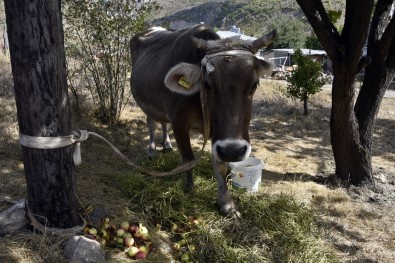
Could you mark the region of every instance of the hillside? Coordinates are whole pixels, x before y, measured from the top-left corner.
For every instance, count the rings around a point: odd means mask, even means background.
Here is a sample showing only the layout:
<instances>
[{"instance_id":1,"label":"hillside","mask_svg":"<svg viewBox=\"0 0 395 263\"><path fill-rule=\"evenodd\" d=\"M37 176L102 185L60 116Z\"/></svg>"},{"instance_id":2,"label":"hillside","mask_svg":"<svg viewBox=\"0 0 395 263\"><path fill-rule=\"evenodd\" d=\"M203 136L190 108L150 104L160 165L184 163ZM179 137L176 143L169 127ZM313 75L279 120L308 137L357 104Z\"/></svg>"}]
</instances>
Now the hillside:
<instances>
[{"instance_id":1,"label":"hillside","mask_svg":"<svg viewBox=\"0 0 395 263\"><path fill-rule=\"evenodd\" d=\"M285 17L290 16L302 19L303 14L296 2L289 0L284 1L280 0L275 0L261 1L257 0L247 1L237 0L225 1L210 1L209 3L202 1L177 1L177 3L170 3L175 1L171 1L157 0L158 4L162 7L160 12L158 18L151 22L155 25L159 25L173 29L181 29L198 23L203 22L221 30L227 30L233 25L239 26L246 35L259 35L265 31L279 20Z\"/></svg>"}]
</instances>

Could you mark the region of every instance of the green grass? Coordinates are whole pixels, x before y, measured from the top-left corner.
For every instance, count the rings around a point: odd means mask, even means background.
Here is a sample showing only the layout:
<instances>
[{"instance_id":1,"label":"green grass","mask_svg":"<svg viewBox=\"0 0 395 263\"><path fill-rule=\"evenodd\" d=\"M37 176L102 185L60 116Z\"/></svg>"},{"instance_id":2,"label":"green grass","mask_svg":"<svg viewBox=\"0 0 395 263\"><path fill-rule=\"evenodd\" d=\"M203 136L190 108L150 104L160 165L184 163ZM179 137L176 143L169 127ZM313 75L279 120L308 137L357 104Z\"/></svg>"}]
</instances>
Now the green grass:
<instances>
[{"instance_id":1,"label":"green grass","mask_svg":"<svg viewBox=\"0 0 395 263\"><path fill-rule=\"evenodd\" d=\"M128 195L135 207L135 212L142 215L142 219L152 226L160 225L162 230L169 234L173 242L183 239L187 240L188 246L183 250L189 250L193 262L324 262L337 262L335 256L323 246L323 241L318 238L320 233L316 223L316 217L313 212L302 204L298 203L292 196L283 195L251 194L236 190L231 190L238 208L242 215L241 219L224 218L217 213L215 205L217 183L213 175L209 153L204 153L198 165L194 170L195 190L190 193L184 193L182 176L178 175L162 178L153 178L139 173L135 171L117 176L118 184L122 191ZM151 160L142 158L139 163L154 170L170 170L179 164L179 153L173 152ZM193 225L188 218L189 216L201 217L199 224ZM172 230L174 223L178 226L177 230Z\"/></svg>"}]
</instances>

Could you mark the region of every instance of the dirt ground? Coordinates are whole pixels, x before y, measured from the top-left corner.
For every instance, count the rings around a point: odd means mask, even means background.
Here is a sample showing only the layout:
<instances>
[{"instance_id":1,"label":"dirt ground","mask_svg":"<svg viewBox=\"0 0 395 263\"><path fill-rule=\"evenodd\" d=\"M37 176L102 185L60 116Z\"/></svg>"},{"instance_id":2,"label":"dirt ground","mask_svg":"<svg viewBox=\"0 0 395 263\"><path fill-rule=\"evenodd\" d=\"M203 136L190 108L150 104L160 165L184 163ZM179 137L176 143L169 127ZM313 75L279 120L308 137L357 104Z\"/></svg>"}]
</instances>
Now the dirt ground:
<instances>
[{"instance_id":1,"label":"dirt ground","mask_svg":"<svg viewBox=\"0 0 395 263\"><path fill-rule=\"evenodd\" d=\"M346 188L339 186L331 176L334 171L334 162L331 150L329 128L330 106L330 90L325 89L310 99L310 115L306 117L302 116L302 104L298 101L293 101L285 97L282 91L285 83L271 80L262 80L254 100L250 135L253 148L252 155L265 161L261 189L268 192L292 194L299 200L319 213L321 226L326 230L324 240L339 254L342 262L394 262L395 254L395 142L394 138L395 122L395 98L384 98L377 120L373 145L373 160L374 174L379 191L374 192L368 189L352 187ZM18 146L18 131L15 106L11 86L10 74L9 70L0 73L0 111L0 198L8 198L17 200L26 196L23 168ZM136 156L142 152L148 141L146 130L134 137L119 135L127 146L127 153ZM137 106L132 102L122 115L127 129L133 129L144 124L145 117ZM198 145L202 140L201 136L194 136L193 144ZM80 199L89 199L88 192L81 194ZM111 189L103 191L115 195L120 194ZM82 175L78 182L90 179ZM84 126L85 122L78 122L75 126ZM0 211L6 206L0 201ZM101 192L106 185L99 186ZM133 144L139 144L136 148Z\"/></svg>"},{"instance_id":2,"label":"dirt ground","mask_svg":"<svg viewBox=\"0 0 395 263\"><path fill-rule=\"evenodd\" d=\"M347 189L337 186L335 181L329 179L334 171L334 162L331 149L329 129L330 107L330 89L326 89L311 98L311 114L307 117L302 116L301 103L287 100L281 93L281 84L271 81L263 81L260 90L255 98L255 116L252 121L251 135L254 149L253 154L265 161L263 177L263 187L268 191L292 193L309 206L314 208L321 216L321 223L328 228L327 239L345 261L356 262L394 262L395 256L395 184L395 142L394 138L395 122L395 98L384 98L376 123L373 145L373 166L376 185L380 190L376 192L366 189L351 187ZM275 88L264 88L268 85Z\"/></svg>"}]
</instances>

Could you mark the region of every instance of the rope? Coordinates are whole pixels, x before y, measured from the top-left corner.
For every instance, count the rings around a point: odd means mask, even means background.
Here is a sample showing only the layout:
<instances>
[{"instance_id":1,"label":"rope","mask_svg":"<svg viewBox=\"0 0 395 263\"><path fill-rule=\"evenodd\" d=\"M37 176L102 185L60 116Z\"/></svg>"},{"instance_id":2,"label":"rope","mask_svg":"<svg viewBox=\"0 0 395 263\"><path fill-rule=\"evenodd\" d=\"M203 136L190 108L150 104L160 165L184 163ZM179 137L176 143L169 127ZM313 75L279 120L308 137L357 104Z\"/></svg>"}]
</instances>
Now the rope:
<instances>
[{"instance_id":1,"label":"rope","mask_svg":"<svg viewBox=\"0 0 395 263\"><path fill-rule=\"evenodd\" d=\"M129 159L123 154L112 144L106 139L100 135L93 132L89 132L85 130L79 130L73 131L73 135L66 136L52 137L39 137L31 136L20 134L20 144L26 147L40 149L53 149L65 147L76 144L73 155L73 160L75 165L81 165L81 154L80 143L88 139L89 135L100 139L107 143L114 152L123 160L128 164L138 170L146 174L153 176L159 177L177 174L183 172L187 171L191 169L197 165L198 159L185 163L177 167L169 172L164 172L152 171L136 164ZM205 139L204 146L207 140Z\"/></svg>"},{"instance_id":2,"label":"rope","mask_svg":"<svg viewBox=\"0 0 395 263\"><path fill-rule=\"evenodd\" d=\"M206 72L210 74L215 71L215 68L210 61L212 58L220 56L254 56L254 54L252 52L243 50L228 50L230 51L225 51L214 53L209 55L205 55L201 62L202 65L205 66L206 70Z\"/></svg>"},{"instance_id":3,"label":"rope","mask_svg":"<svg viewBox=\"0 0 395 263\"><path fill-rule=\"evenodd\" d=\"M26 200L27 214L28 216L31 221L31 225L42 233L44 234L48 233L56 236L65 237L71 236L83 231L87 223L85 219L80 215L81 220L82 218L83 223L82 225L69 228L61 229L62 228L47 227L47 226L40 223L36 218L38 215L32 214L28 205L28 203ZM39 216L46 220L47 220L45 217Z\"/></svg>"}]
</instances>

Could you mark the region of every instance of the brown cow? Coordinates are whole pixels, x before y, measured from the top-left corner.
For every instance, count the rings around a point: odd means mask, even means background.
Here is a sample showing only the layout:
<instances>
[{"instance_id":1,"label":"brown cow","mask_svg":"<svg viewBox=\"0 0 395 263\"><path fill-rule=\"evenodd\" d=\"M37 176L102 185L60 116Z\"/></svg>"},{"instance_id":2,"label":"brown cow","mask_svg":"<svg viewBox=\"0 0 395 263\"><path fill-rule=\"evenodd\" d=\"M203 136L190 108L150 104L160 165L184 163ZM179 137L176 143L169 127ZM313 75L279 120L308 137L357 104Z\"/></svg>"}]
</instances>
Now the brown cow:
<instances>
[{"instance_id":1,"label":"brown cow","mask_svg":"<svg viewBox=\"0 0 395 263\"><path fill-rule=\"evenodd\" d=\"M227 162L241 161L249 156L251 149L248 130L251 116L252 98L262 76L269 73L271 69L270 64L253 56L259 49L270 44L275 35L274 31L263 37L252 42L238 39L220 39L214 31L205 25L198 25L189 29L173 32L168 31L161 28L154 28L146 32L137 34L131 41L132 63L133 70L131 82L132 93L136 101L146 114L150 132L149 155L155 150L154 137L155 122L160 122L164 128L164 148L171 148L167 133L167 123L171 123L178 148L184 163L195 159L191 146L189 132L193 128L203 133L204 127L204 119L202 108L202 99L207 103L210 132L212 143L212 165L215 172L218 184L218 198L217 203L219 211L222 215L228 215L237 212L232 198L228 191L226 181ZM185 187L186 191L194 187L192 170L186 174Z\"/></svg>"}]
</instances>

